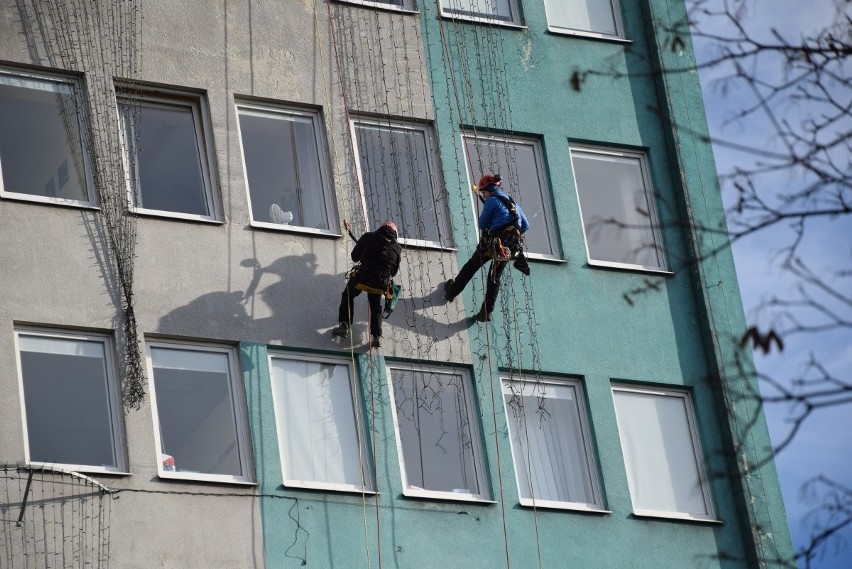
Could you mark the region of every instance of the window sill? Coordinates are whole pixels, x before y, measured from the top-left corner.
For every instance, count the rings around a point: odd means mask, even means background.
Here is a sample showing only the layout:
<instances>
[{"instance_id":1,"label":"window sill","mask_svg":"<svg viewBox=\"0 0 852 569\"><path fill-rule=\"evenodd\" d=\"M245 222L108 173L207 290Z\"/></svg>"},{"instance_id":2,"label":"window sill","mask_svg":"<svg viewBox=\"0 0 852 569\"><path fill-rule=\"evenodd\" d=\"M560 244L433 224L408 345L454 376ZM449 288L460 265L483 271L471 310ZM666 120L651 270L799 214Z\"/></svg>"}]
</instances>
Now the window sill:
<instances>
[{"instance_id":1,"label":"window sill","mask_svg":"<svg viewBox=\"0 0 852 569\"><path fill-rule=\"evenodd\" d=\"M343 234L330 230L317 229L299 226L278 224L263 222L256 222L252 221L249 226L255 229L268 230L275 232L297 234L316 237L341 238Z\"/></svg>"},{"instance_id":2,"label":"window sill","mask_svg":"<svg viewBox=\"0 0 852 569\"><path fill-rule=\"evenodd\" d=\"M481 17L446 13L442 11L440 15L442 19L455 22L457 21L467 23L478 24L517 30L527 30L528 26L514 22L511 22L503 20Z\"/></svg>"},{"instance_id":3,"label":"window sill","mask_svg":"<svg viewBox=\"0 0 852 569\"><path fill-rule=\"evenodd\" d=\"M548 509L605 515L612 514L612 511L579 503L570 503L547 500L540 500L520 499L520 505L525 508Z\"/></svg>"},{"instance_id":4,"label":"window sill","mask_svg":"<svg viewBox=\"0 0 852 569\"><path fill-rule=\"evenodd\" d=\"M723 525L723 521L710 516L703 517L699 516L682 513L665 511L645 510L635 510L632 515L638 519L657 519L673 521L682 521L707 524L716 525Z\"/></svg>"},{"instance_id":5,"label":"window sill","mask_svg":"<svg viewBox=\"0 0 852 569\"><path fill-rule=\"evenodd\" d=\"M496 504L496 501L479 496L467 493L442 492L422 490L418 490L409 488L403 491L403 495L408 498L424 499L429 500L439 500L456 502L477 503L488 505Z\"/></svg>"},{"instance_id":6,"label":"window sill","mask_svg":"<svg viewBox=\"0 0 852 569\"><path fill-rule=\"evenodd\" d=\"M71 472L89 475L105 475L121 477L126 476L130 476L132 473L117 469L113 469L88 465L63 464L39 462L31 462L27 464L29 468L39 470L53 470L65 472Z\"/></svg>"},{"instance_id":7,"label":"window sill","mask_svg":"<svg viewBox=\"0 0 852 569\"><path fill-rule=\"evenodd\" d=\"M407 248L429 250L444 252L454 252L458 250L455 247L428 241L400 238L398 241L403 248Z\"/></svg>"},{"instance_id":8,"label":"window sill","mask_svg":"<svg viewBox=\"0 0 852 569\"><path fill-rule=\"evenodd\" d=\"M594 268L607 268L633 272L637 272L653 274L664 276L674 276L673 272L664 269L647 267L639 265L603 261L587 260L587 266Z\"/></svg>"},{"instance_id":9,"label":"window sill","mask_svg":"<svg viewBox=\"0 0 852 569\"><path fill-rule=\"evenodd\" d=\"M5 192L0 192L0 199L18 202L34 203L36 204L72 208L96 211L100 209L98 206L91 202L83 202L72 200L67 200L56 198L50 198L3 191Z\"/></svg>"},{"instance_id":10,"label":"window sill","mask_svg":"<svg viewBox=\"0 0 852 569\"><path fill-rule=\"evenodd\" d=\"M337 484L321 484L302 481L284 480L283 485L284 489L291 490L308 490L328 492L334 492L347 493L361 495L378 495L378 492L374 490L364 489L349 485Z\"/></svg>"},{"instance_id":11,"label":"window sill","mask_svg":"<svg viewBox=\"0 0 852 569\"><path fill-rule=\"evenodd\" d=\"M196 215L178 213L159 210L153 210L142 208L131 208L129 212L140 217L166 219L180 221L186 221L212 225L224 225L224 221L217 219Z\"/></svg>"},{"instance_id":12,"label":"window sill","mask_svg":"<svg viewBox=\"0 0 852 569\"><path fill-rule=\"evenodd\" d=\"M334 3L339 4L345 4L377 9L379 10L410 15L417 15L421 12L415 9L396 6L380 2L371 2L368 0L334 0Z\"/></svg>"},{"instance_id":13,"label":"window sill","mask_svg":"<svg viewBox=\"0 0 852 569\"><path fill-rule=\"evenodd\" d=\"M559 257L542 254L539 254L526 252L526 256L528 260L545 263L562 264L567 263L567 260Z\"/></svg>"},{"instance_id":14,"label":"window sill","mask_svg":"<svg viewBox=\"0 0 852 569\"><path fill-rule=\"evenodd\" d=\"M633 44L632 40L623 37L607 35L588 31L572 30L549 26L547 29L548 33L555 35L576 37L585 39L598 40L611 43L624 44Z\"/></svg>"},{"instance_id":15,"label":"window sill","mask_svg":"<svg viewBox=\"0 0 852 569\"><path fill-rule=\"evenodd\" d=\"M258 486L257 482L237 478L228 476L212 475L207 475L199 473L190 473L166 472L160 471L157 476L163 480L175 480L200 483L211 483L226 484L230 485L251 487Z\"/></svg>"}]
</instances>

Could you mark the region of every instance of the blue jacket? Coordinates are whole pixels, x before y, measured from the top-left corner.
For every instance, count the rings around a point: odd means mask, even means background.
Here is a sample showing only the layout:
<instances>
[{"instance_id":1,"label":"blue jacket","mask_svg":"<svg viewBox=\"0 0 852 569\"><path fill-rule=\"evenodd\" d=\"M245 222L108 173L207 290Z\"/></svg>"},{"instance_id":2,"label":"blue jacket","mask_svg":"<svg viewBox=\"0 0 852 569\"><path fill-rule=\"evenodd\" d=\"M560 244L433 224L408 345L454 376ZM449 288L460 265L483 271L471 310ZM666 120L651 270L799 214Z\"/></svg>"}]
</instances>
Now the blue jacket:
<instances>
[{"instance_id":1,"label":"blue jacket","mask_svg":"<svg viewBox=\"0 0 852 569\"><path fill-rule=\"evenodd\" d=\"M506 205L496 196L502 196L508 199L508 195L498 188L484 203L478 222L480 230L499 230L512 223L513 217ZM515 209L518 216L518 226L522 234L526 232L529 227L529 223L522 210L519 204L515 202Z\"/></svg>"}]
</instances>

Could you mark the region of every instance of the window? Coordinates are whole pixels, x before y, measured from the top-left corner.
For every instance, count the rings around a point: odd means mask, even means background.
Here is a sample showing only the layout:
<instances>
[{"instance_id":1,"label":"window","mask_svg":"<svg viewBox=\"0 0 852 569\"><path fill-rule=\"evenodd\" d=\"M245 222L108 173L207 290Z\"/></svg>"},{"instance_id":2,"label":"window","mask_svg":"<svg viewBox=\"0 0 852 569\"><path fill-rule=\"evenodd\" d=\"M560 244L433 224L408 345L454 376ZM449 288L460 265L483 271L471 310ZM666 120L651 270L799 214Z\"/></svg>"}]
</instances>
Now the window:
<instances>
[{"instance_id":1,"label":"window","mask_svg":"<svg viewBox=\"0 0 852 569\"><path fill-rule=\"evenodd\" d=\"M345 360L313 357L309 359L293 355L281 356L270 356L271 379L279 446L285 485L301 487L359 491L373 489L365 440L360 425L360 415L356 397L357 391L352 380L350 367Z\"/></svg>"},{"instance_id":2,"label":"window","mask_svg":"<svg viewBox=\"0 0 852 569\"><path fill-rule=\"evenodd\" d=\"M617 0L545 0L545 4L550 31L573 32L603 37L622 37L620 16Z\"/></svg>"},{"instance_id":3,"label":"window","mask_svg":"<svg viewBox=\"0 0 852 569\"><path fill-rule=\"evenodd\" d=\"M16 330L22 396L24 405L24 429L26 438L28 463L62 464L77 470L111 472L120 472L125 468L120 431L120 416L118 390L114 365L112 343L108 337L94 334L76 334L52 331Z\"/></svg>"},{"instance_id":4,"label":"window","mask_svg":"<svg viewBox=\"0 0 852 569\"><path fill-rule=\"evenodd\" d=\"M449 227L446 200L441 191L443 186L436 158L437 154L433 131L426 125L386 120L381 122L367 119L355 119L353 124L358 156L358 164L366 217L370 230L375 228L388 218L397 224L402 242L411 245L434 246L449 246Z\"/></svg>"},{"instance_id":5,"label":"window","mask_svg":"<svg viewBox=\"0 0 852 569\"><path fill-rule=\"evenodd\" d=\"M258 106L245 103L238 106L240 136L249 197L252 224L272 228L291 227L305 228L329 233L335 217L327 157L323 142L324 138L321 118L318 112Z\"/></svg>"},{"instance_id":6,"label":"window","mask_svg":"<svg viewBox=\"0 0 852 569\"><path fill-rule=\"evenodd\" d=\"M94 205L93 186L90 182L90 169L83 139L78 85L73 81L0 71L0 196L13 197L35 201L82 206Z\"/></svg>"},{"instance_id":7,"label":"window","mask_svg":"<svg viewBox=\"0 0 852 569\"><path fill-rule=\"evenodd\" d=\"M613 394L621 444L625 460L634 514L709 520L714 518L710 495L689 396L683 391L613 386Z\"/></svg>"},{"instance_id":8,"label":"window","mask_svg":"<svg viewBox=\"0 0 852 569\"><path fill-rule=\"evenodd\" d=\"M148 348L149 371L159 462L160 476L164 477L219 481L245 482L250 480L249 453L244 401L237 368L235 351L227 347L215 347L166 342L150 342Z\"/></svg>"},{"instance_id":9,"label":"window","mask_svg":"<svg viewBox=\"0 0 852 569\"><path fill-rule=\"evenodd\" d=\"M414 0L338 0L345 3L365 5L377 8L383 8L391 10L412 11L414 10Z\"/></svg>"},{"instance_id":10,"label":"window","mask_svg":"<svg viewBox=\"0 0 852 569\"><path fill-rule=\"evenodd\" d=\"M464 371L415 368L392 368L388 369L392 385L393 411L397 429L397 440L403 474L404 495L468 500L488 498L482 462L482 448L470 376Z\"/></svg>"},{"instance_id":11,"label":"window","mask_svg":"<svg viewBox=\"0 0 852 569\"><path fill-rule=\"evenodd\" d=\"M511 138L463 134L467 162L474 171L469 172L471 185L478 183L480 176L486 172L499 173L503 180L503 189L520 204L530 224L530 228L524 236L527 250L532 256L555 259L559 257L556 224L551 205L551 194L545 170L542 148L538 140L531 138Z\"/></svg>"},{"instance_id":12,"label":"window","mask_svg":"<svg viewBox=\"0 0 852 569\"><path fill-rule=\"evenodd\" d=\"M201 97L167 93L135 93L120 96L118 106L123 128L125 155L132 201L137 211L195 220L215 220L219 218L213 194L213 180L211 169L214 159L205 135L206 127Z\"/></svg>"},{"instance_id":13,"label":"window","mask_svg":"<svg viewBox=\"0 0 852 569\"><path fill-rule=\"evenodd\" d=\"M521 25L520 15L516 0L440 0L442 14L446 16L511 23Z\"/></svg>"},{"instance_id":14,"label":"window","mask_svg":"<svg viewBox=\"0 0 852 569\"><path fill-rule=\"evenodd\" d=\"M589 264L596 265L658 271L666 271L666 266L654 200L644 155L639 153L572 147L570 151L586 241Z\"/></svg>"},{"instance_id":15,"label":"window","mask_svg":"<svg viewBox=\"0 0 852 569\"><path fill-rule=\"evenodd\" d=\"M553 507L601 510L603 506L599 489L580 383L576 380L516 381L503 379L503 392L508 420L511 445L517 477L521 504L540 507Z\"/></svg>"}]
</instances>

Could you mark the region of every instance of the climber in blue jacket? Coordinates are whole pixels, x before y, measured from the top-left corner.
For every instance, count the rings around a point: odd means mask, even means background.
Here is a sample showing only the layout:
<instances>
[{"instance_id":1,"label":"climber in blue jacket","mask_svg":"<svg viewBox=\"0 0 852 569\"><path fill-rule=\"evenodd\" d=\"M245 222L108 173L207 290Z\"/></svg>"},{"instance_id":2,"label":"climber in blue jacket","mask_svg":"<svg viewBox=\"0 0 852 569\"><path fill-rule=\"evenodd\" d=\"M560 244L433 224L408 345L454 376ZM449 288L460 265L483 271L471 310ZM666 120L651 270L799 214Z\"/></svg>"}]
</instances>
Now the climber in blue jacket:
<instances>
[{"instance_id":1,"label":"climber in blue jacket","mask_svg":"<svg viewBox=\"0 0 852 569\"><path fill-rule=\"evenodd\" d=\"M472 256L463 267L456 278L448 280L444 285L446 301L452 301L460 294L476 272L491 259L492 262L488 276L484 301L480 310L475 316L475 320L483 322L489 321L499 292L500 280L508 260L515 257L515 266L524 274L529 275L529 267L523 252L523 242L522 235L529 229L529 223L520 206L501 189L502 183L499 175L485 174L473 189L478 192L483 205L478 221L481 237L478 245Z\"/></svg>"}]
</instances>

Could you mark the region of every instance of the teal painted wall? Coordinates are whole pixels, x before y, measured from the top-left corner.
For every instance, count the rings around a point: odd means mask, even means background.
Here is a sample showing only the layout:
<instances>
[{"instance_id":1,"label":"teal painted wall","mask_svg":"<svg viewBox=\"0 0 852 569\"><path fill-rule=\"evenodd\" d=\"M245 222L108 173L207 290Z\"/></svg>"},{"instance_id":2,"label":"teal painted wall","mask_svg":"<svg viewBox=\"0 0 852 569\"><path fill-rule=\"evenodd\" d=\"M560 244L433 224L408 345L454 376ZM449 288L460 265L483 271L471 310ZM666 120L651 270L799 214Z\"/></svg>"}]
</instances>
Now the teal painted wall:
<instances>
[{"instance_id":1,"label":"teal painted wall","mask_svg":"<svg viewBox=\"0 0 852 569\"><path fill-rule=\"evenodd\" d=\"M648 24L653 17L676 21L683 11L682 2L624 0L621 14L630 44L549 34L542 0L523 2L525 29L512 29L438 19L436 2L421 3L419 17L430 68L437 134L460 264L476 246L472 211L460 134L462 127L539 136L545 155L563 262L534 261L530 279L508 268L494 322L469 328L471 360L487 470L494 505L404 498L383 357L355 355L370 449L375 456L378 497L283 488L265 345L243 344L242 350L262 507L266 559L268 567L379 567L414 568L482 567L715 568L774 566L773 559L790 559L789 536L772 463L750 470L739 467L740 459L760 455L770 444L762 417L746 428L744 421L754 410L733 403L742 387L733 371L735 337L744 322L734 268L728 251L695 264L695 258L725 245L716 235L696 232L689 224L721 227L725 221L710 148L697 138L706 128L697 76L686 72L672 78L653 73L656 66L688 66L692 56L686 36L685 53L669 52L664 26ZM582 378L607 514L593 514L520 507L497 370L510 368ZM633 517L611 392L612 381L682 387L692 395L719 524ZM589 267L567 146L573 141L646 151L672 276ZM475 280L463 297L469 314L478 310L483 286ZM589 70L579 91L571 88L572 74Z\"/></svg>"}]
</instances>

